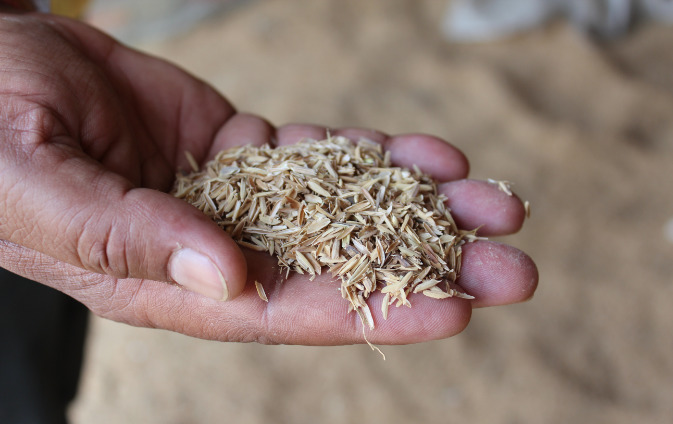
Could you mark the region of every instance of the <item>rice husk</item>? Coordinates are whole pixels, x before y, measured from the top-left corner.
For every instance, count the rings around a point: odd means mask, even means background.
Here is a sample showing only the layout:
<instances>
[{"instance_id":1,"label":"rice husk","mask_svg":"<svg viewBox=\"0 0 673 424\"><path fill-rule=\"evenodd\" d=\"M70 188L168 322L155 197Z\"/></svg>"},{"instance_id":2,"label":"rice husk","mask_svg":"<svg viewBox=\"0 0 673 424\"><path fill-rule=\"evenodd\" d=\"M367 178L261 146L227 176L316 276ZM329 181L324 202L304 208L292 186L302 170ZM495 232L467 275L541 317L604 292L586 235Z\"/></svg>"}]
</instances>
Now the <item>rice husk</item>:
<instances>
[{"instance_id":1,"label":"rice husk","mask_svg":"<svg viewBox=\"0 0 673 424\"><path fill-rule=\"evenodd\" d=\"M308 275L311 280L326 270L340 281L340 293L363 322L373 329L374 321L367 300L377 289L384 294L381 310L384 318L388 316L389 306L411 306L410 295L416 292L435 299L454 297L473 299L470 295L455 289L454 284L460 273L463 244L476 239L475 231L464 231L457 227L435 182L416 168L412 170L391 166L389 154L383 152L381 145L364 139L355 143L343 137L330 137L323 141L309 140L282 147L241 146L220 152L199 171L178 174L172 194L193 205L210 217L243 247L275 255L282 269Z\"/></svg>"}]
</instances>

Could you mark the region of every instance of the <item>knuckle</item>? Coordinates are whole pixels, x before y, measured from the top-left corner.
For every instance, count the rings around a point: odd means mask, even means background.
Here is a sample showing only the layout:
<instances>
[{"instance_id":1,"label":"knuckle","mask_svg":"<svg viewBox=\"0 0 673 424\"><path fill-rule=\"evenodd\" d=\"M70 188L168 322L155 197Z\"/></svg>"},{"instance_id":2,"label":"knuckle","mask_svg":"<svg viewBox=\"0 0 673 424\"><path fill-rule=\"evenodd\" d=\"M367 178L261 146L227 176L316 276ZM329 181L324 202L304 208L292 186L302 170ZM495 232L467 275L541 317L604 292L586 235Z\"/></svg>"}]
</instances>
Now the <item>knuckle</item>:
<instances>
[{"instance_id":1,"label":"knuckle","mask_svg":"<svg viewBox=\"0 0 673 424\"><path fill-rule=\"evenodd\" d=\"M21 99L10 98L2 100L9 103L12 107L4 108L1 120L1 125L0 129L4 134L6 138L10 141L9 146L13 147L14 156L20 156L20 152L25 156L30 157L36 148L49 140L54 133L58 126L58 122L53 112L48 107Z\"/></svg>"},{"instance_id":2,"label":"knuckle","mask_svg":"<svg viewBox=\"0 0 673 424\"><path fill-rule=\"evenodd\" d=\"M131 277L128 251L127 246L127 232L123 230L119 224L113 223L106 223L102 229L100 224L96 222L91 222L96 219L93 217L81 226L81 231L77 241L77 252L83 267L89 270L109 275L118 278L127 278Z\"/></svg>"}]
</instances>

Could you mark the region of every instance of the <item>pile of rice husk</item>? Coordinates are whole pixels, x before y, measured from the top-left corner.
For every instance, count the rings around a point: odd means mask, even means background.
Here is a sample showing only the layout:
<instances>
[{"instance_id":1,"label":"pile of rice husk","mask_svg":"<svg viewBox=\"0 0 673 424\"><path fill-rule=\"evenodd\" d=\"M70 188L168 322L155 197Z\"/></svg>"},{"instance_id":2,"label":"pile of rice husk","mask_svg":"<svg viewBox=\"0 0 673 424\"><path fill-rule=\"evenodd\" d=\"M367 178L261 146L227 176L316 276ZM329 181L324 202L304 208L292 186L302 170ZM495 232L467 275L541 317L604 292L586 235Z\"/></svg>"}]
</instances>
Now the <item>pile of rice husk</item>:
<instances>
[{"instance_id":1,"label":"pile of rice husk","mask_svg":"<svg viewBox=\"0 0 673 424\"><path fill-rule=\"evenodd\" d=\"M312 279L326 268L330 274L340 279L342 295L371 330L375 326L367 301L373 291L380 290L384 295L381 307L385 319L391 304L410 306L410 293L420 293L431 298L472 297L453 288L461 267L461 245L477 238L475 232L458 229L435 182L416 168L412 170L391 166L389 152L384 153L379 144L363 139L355 143L343 137L330 137L323 141L309 140L277 148L244 146L222 151L200 170L188 153L194 172L177 176L173 194L193 205L209 216L241 246L275 255L283 269L309 275ZM262 289L259 295L266 300Z\"/></svg>"}]
</instances>

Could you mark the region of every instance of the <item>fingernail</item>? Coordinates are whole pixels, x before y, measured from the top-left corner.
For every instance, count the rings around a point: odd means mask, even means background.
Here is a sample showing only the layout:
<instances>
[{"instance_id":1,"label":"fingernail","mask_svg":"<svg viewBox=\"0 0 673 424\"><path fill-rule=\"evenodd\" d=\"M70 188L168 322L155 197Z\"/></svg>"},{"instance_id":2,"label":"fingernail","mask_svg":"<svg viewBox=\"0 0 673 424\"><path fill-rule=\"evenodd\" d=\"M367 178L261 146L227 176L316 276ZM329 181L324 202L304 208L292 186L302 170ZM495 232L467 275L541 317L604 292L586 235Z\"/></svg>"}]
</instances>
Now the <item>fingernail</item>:
<instances>
[{"instance_id":1,"label":"fingernail","mask_svg":"<svg viewBox=\"0 0 673 424\"><path fill-rule=\"evenodd\" d=\"M226 285L226 281L217 266L206 256L188 248L182 248L173 253L169 261L169 276L178 284L189 290L219 301L227 300L228 296L228 290Z\"/></svg>"}]
</instances>

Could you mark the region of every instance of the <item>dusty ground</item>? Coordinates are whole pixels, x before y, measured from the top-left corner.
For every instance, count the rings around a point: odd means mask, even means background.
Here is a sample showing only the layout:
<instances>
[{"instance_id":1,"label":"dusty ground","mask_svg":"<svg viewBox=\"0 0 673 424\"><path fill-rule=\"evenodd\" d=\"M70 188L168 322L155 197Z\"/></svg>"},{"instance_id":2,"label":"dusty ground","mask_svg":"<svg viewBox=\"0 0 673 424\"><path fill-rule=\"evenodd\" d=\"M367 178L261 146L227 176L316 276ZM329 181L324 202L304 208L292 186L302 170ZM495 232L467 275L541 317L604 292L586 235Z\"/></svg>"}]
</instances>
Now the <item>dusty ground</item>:
<instances>
[{"instance_id":1,"label":"dusty ground","mask_svg":"<svg viewBox=\"0 0 673 424\"><path fill-rule=\"evenodd\" d=\"M166 332L133 328L97 319L93 322L81 395L71 413L75 423L196 423L229 422L247 423L442 422L499 423L662 423L673 417L673 308L673 237L664 230L673 217L673 57L670 53L673 28L645 27L619 43L598 46L560 23L507 42L476 46L454 46L443 40L438 30L446 1L258 1L232 7L179 37L139 40L139 47L178 63L219 88L241 109L257 112L278 124L293 121L376 127L391 133L421 131L443 136L470 155L474 177L514 180L516 192L533 203L533 215L521 233L506 240L531 254L539 265L541 280L537 297L525 304L477 311L468 330L453 339L417 345L385 348L386 363L364 346L321 348L224 344L201 341Z\"/></svg>"}]
</instances>

